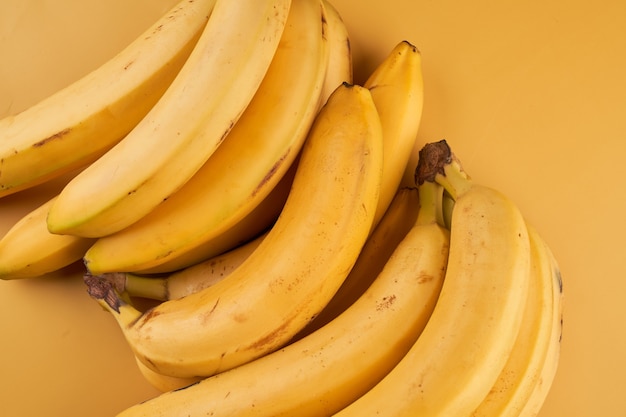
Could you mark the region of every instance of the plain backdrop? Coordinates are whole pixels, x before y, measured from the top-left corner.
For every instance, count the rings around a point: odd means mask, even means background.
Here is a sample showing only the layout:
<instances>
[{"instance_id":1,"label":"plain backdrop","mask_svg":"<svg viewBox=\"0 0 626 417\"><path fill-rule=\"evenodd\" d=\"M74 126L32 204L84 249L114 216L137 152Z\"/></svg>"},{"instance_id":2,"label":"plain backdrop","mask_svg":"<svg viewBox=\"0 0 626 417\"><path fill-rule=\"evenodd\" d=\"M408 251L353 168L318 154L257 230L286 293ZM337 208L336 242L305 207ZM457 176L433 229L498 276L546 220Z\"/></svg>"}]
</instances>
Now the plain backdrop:
<instances>
[{"instance_id":1,"label":"plain backdrop","mask_svg":"<svg viewBox=\"0 0 626 417\"><path fill-rule=\"evenodd\" d=\"M582 1L532 0L523 1L479 0L468 2L445 0L334 0L350 31L354 55L356 82L361 82L398 42L406 38L422 51L426 96L418 144L446 138L472 177L510 195L551 246L560 263L565 287L564 329L560 369L540 417L623 417L626 413L626 334L622 318L626 316L626 267L623 261L626 231L624 190L626 143L626 2L619 0ZM0 282L0 407L4 415L27 417L83 415L108 416L156 394L138 372L131 354L114 320L86 295L79 265L56 274L28 281ZM110 58L174 4L176 0L3 0L0 4L0 115L15 113L60 88ZM0 236L22 215L51 195L53 188L44 187L0 200Z\"/></svg>"}]
</instances>

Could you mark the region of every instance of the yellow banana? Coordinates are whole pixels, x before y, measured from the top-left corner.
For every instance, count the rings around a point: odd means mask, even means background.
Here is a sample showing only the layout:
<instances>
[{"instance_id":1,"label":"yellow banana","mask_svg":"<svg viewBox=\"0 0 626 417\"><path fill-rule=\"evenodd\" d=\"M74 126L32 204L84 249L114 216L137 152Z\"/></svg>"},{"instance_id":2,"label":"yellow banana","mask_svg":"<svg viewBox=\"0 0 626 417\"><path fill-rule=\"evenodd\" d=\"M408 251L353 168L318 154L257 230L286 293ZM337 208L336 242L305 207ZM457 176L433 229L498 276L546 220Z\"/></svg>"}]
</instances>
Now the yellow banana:
<instances>
[{"instance_id":1,"label":"yellow banana","mask_svg":"<svg viewBox=\"0 0 626 417\"><path fill-rule=\"evenodd\" d=\"M530 255L529 240L524 220L517 207L501 193L471 181L461 169L445 141L426 145L421 149L417 172L418 187L425 182L436 181L444 186L455 200L451 223L451 242L446 274L439 299L427 324L419 338L396 367L368 392L341 411L335 416L457 416L470 415L493 386L509 355L519 331L528 288L530 269Z\"/></svg>"},{"instance_id":2,"label":"yellow banana","mask_svg":"<svg viewBox=\"0 0 626 417\"><path fill-rule=\"evenodd\" d=\"M383 129L384 149L383 181L374 224L377 224L389 205L402 180L411 152L415 145L423 108L424 90L421 63L421 54L415 46L406 41L402 41L394 47L388 56L382 61L365 82L364 87L370 89L381 119Z\"/></svg>"},{"instance_id":3,"label":"yellow banana","mask_svg":"<svg viewBox=\"0 0 626 417\"><path fill-rule=\"evenodd\" d=\"M551 261L551 266L554 301L552 305L553 309L550 342L542 368L538 379L530 396L517 417L536 417L538 414L549 392L558 368L560 353L563 325L563 285L559 265L549 247L545 241L542 241L544 249Z\"/></svg>"},{"instance_id":4,"label":"yellow banana","mask_svg":"<svg viewBox=\"0 0 626 417\"><path fill-rule=\"evenodd\" d=\"M0 279L12 279L37 277L60 269L80 260L94 240L80 237L56 235L50 233L47 228L46 219L49 208L53 202L53 198L21 218L0 240Z\"/></svg>"},{"instance_id":5,"label":"yellow banana","mask_svg":"<svg viewBox=\"0 0 626 417\"><path fill-rule=\"evenodd\" d=\"M295 339L298 339L315 331L332 320L356 301L367 289L383 268L398 245L415 224L420 204L417 187L403 187L398 190L387 211L366 242L354 266L340 288L328 304L320 313Z\"/></svg>"},{"instance_id":6,"label":"yellow banana","mask_svg":"<svg viewBox=\"0 0 626 417\"><path fill-rule=\"evenodd\" d=\"M163 392L171 391L185 387L198 382L202 379L198 377L182 378L173 377L160 374L154 371L142 363L140 360L136 359L137 366L140 372L147 382L155 388Z\"/></svg>"},{"instance_id":7,"label":"yellow banana","mask_svg":"<svg viewBox=\"0 0 626 417\"><path fill-rule=\"evenodd\" d=\"M190 54L204 27L216 0L204 0L192 1L182 0L134 41L109 61L72 84L17 115L12 115L0 120L0 160L2 164L0 171L0 197L28 188L92 162L125 136L150 110L171 83Z\"/></svg>"},{"instance_id":8,"label":"yellow banana","mask_svg":"<svg viewBox=\"0 0 626 417\"><path fill-rule=\"evenodd\" d=\"M285 204L297 166L297 162L293 162L286 173L268 195L241 220L215 237L178 256L170 257L165 261L153 263L150 267L133 271L138 274L157 274L170 273L213 258L249 242L265 232L274 224ZM85 262L90 266L90 254L85 253ZM97 271L97 266L91 265L93 269Z\"/></svg>"},{"instance_id":9,"label":"yellow banana","mask_svg":"<svg viewBox=\"0 0 626 417\"><path fill-rule=\"evenodd\" d=\"M352 54L349 35L346 25L338 11L328 0L320 0L325 11L325 15L328 30L326 31L329 48L329 55L325 77L320 99L320 105L325 104L331 93L340 85L344 82L353 83L353 71Z\"/></svg>"},{"instance_id":10,"label":"yellow banana","mask_svg":"<svg viewBox=\"0 0 626 417\"><path fill-rule=\"evenodd\" d=\"M95 277L86 276L90 294L112 313L137 357L150 368L162 374L180 377L207 376L232 368L262 356L283 346L325 306L339 287L354 264L371 228L380 186L382 169L382 128L369 90L359 86L344 84L335 91L317 117L304 144L291 190L280 216L263 241L244 263L225 279L199 292L177 300L166 301L143 313L119 299L111 286Z\"/></svg>"},{"instance_id":11,"label":"yellow banana","mask_svg":"<svg viewBox=\"0 0 626 417\"><path fill-rule=\"evenodd\" d=\"M293 163L289 170L267 197L245 218L218 238L210 241L180 257L138 274L130 273L106 273L108 279L114 281L118 291L126 292L135 297L141 297L164 301L170 299L180 298L198 291L224 279L242 263L259 245L267 233L267 225L275 221L283 207L290 190L297 163ZM170 272L164 276L145 276L149 274Z\"/></svg>"},{"instance_id":12,"label":"yellow banana","mask_svg":"<svg viewBox=\"0 0 626 417\"><path fill-rule=\"evenodd\" d=\"M227 277L249 257L259 245L267 234L266 232L253 240L224 253L163 277L145 276L129 273L107 273L107 279L116 282L115 286L118 291L124 291L132 296L152 299L162 301L177 299L197 292L213 285Z\"/></svg>"},{"instance_id":13,"label":"yellow banana","mask_svg":"<svg viewBox=\"0 0 626 417\"><path fill-rule=\"evenodd\" d=\"M427 184L419 195L423 202L415 225L398 245L382 270L364 294L342 314L315 332L275 352L231 370L206 379L192 386L162 395L132 407L121 413L117 417L159 416L182 417L209 416L269 417L286 416L311 417L329 416L363 394L393 368L419 336L435 305L443 282L449 244L449 231L436 223L439 188L434 184Z\"/></svg>"},{"instance_id":14,"label":"yellow banana","mask_svg":"<svg viewBox=\"0 0 626 417\"><path fill-rule=\"evenodd\" d=\"M117 232L143 217L187 182L222 142L252 98L265 74L274 55L284 28L291 0L217 0L209 20L189 57L168 89L150 111L125 138L82 172L63 189L49 213L48 226L51 232L89 237L99 237Z\"/></svg>"},{"instance_id":15,"label":"yellow banana","mask_svg":"<svg viewBox=\"0 0 626 417\"><path fill-rule=\"evenodd\" d=\"M186 254L209 241L220 240L220 235L237 223L254 209L273 189L289 169L302 146L316 113L328 55L321 8L318 0L300 0L292 4L284 32L273 60L257 92L241 117L216 151L193 177L177 192L136 223L114 234L99 239L85 255L85 261L92 274L120 271L137 271L152 269Z\"/></svg>"},{"instance_id":16,"label":"yellow banana","mask_svg":"<svg viewBox=\"0 0 626 417\"><path fill-rule=\"evenodd\" d=\"M528 226L531 254L531 278L529 284L529 291L521 328L510 356L497 381L481 404L470 416L475 417L517 417L528 401L534 388L539 380L549 347L552 341L551 337L554 323L555 305L559 303L559 294L556 290L554 283L553 265L542 239L538 233L532 226Z\"/></svg>"}]
</instances>

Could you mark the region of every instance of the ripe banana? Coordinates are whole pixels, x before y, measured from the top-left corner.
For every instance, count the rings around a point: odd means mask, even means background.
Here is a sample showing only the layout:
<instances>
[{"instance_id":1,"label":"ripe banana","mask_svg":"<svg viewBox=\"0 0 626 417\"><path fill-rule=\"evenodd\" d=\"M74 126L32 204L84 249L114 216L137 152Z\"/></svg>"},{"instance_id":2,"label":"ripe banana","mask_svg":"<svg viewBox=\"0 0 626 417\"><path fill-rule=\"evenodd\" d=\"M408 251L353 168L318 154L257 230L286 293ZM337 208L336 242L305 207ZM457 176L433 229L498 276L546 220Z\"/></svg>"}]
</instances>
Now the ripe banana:
<instances>
[{"instance_id":1,"label":"ripe banana","mask_svg":"<svg viewBox=\"0 0 626 417\"><path fill-rule=\"evenodd\" d=\"M217 0L209 20L189 57L168 89L150 111L127 136L70 182L62 191L49 212L48 225L51 232L89 237L99 237L117 232L143 217L188 181L222 142L252 98L267 70L276 50L284 28L291 0Z\"/></svg>"},{"instance_id":2,"label":"ripe banana","mask_svg":"<svg viewBox=\"0 0 626 417\"><path fill-rule=\"evenodd\" d=\"M297 163L294 162L287 173L265 199L245 218L218 238L210 241L180 257L138 274L130 273L106 273L108 280L113 280L118 291L126 292L132 296L164 301L183 297L215 284L225 278L240 265L256 248L267 233L265 226L275 221L283 207L290 190ZM165 277L145 276L151 274L168 272ZM250 240L251 235L257 236Z\"/></svg>"},{"instance_id":3,"label":"ripe banana","mask_svg":"<svg viewBox=\"0 0 626 417\"><path fill-rule=\"evenodd\" d=\"M173 377L160 374L154 371L142 363L140 360L136 359L136 363L139 370L148 383L158 390L164 392L176 390L198 382L203 379L198 377L182 378Z\"/></svg>"},{"instance_id":4,"label":"ripe banana","mask_svg":"<svg viewBox=\"0 0 626 417\"><path fill-rule=\"evenodd\" d=\"M257 92L241 117L216 151L193 177L177 192L136 223L112 235L99 239L85 255L85 261L92 274L120 271L138 271L155 268L161 264L175 259L211 240L220 239L220 235L252 211L272 190L291 166L301 148L317 111L328 55L327 43L325 39L322 11L318 0L300 0L292 4L284 31L273 60Z\"/></svg>"},{"instance_id":5,"label":"ripe banana","mask_svg":"<svg viewBox=\"0 0 626 417\"><path fill-rule=\"evenodd\" d=\"M418 189L414 187L400 187L381 220L367 240L354 266L340 288L323 310L315 318L295 339L299 339L317 330L332 320L344 311L351 305L366 291L383 268L399 243L404 239L415 223L420 205Z\"/></svg>"},{"instance_id":6,"label":"ripe banana","mask_svg":"<svg viewBox=\"0 0 626 417\"><path fill-rule=\"evenodd\" d=\"M517 417L529 399L534 388L539 380L549 347L552 342L552 334L555 314L559 313L560 293L555 286L555 282L553 265L546 246L538 233L532 226L528 226L531 254L531 272L528 296L521 328L510 356L497 381L481 404L470 416L475 417Z\"/></svg>"},{"instance_id":7,"label":"ripe banana","mask_svg":"<svg viewBox=\"0 0 626 417\"><path fill-rule=\"evenodd\" d=\"M159 99L176 76L191 52L205 26L216 0L203 0L191 1L183 0L169 11L145 32L112 59L77 81L21 113L0 120L0 159L2 167L0 171L0 197L31 187L94 161L121 139L143 118Z\"/></svg>"},{"instance_id":8,"label":"ripe banana","mask_svg":"<svg viewBox=\"0 0 626 417\"><path fill-rule=\"evenodd\" d=\"M86 276L90 294L114 315L135 355L150 368L162 374L180 377L207 376L232 368L262 356L283 346L325 306L339 287L354 264L371 228L381 182L382 164L382 131L374 103L368 90L362 87L345 84L336 89L318 115L304 144L290 194L276 223L252 255L227 278L210 287L181 299L166 301L143 313L118 298L111 286L95 277Z\"/></svg>"},{"instance_id":9,"label":"ripe banana","mask_svg":"<svg viewBox=\"0 0 626 417\"><path fill-rule=\"evenodd\" d=\"M383 181L374 224L377 224L389 205L402 180L411 152L415 145L423 108L424 90L421 63L421 54L415 46L405 40L396 45L387 57L382 61L365 82L363 86L370 89L380 117L383 128L384 150Z\"/></svg>"},{"instance_id":10,"label":"ripe banana","mask_svg":"<svg viewBox=\"0 0 626 417\"><path fill-rule=\"evenodd\" d=\"M94 240L80 237L56 235L50 233L47 228L46 219L49 208L53 202L54 198L29 213L16 222L0 241L0 279L12 279L37 277L60 269L80 260Z\"/></svg>"},{"instance_id":11,"label":"ripe banana","mask_svg":"<svg viewBox=\"0 0 626 417\"><path fill-rule=\"evenodd\" d=\"M162 301L177 299L198 292L203 289L209 287L226 278L248 258L260 244L267 234L266 232L253 240L224 253L163 277L144 276L130 273L108 273L106 279L115 283L116 290L120 292L127 292L130 296L147 298Z\"/></svg>"},{"instance_id":12,"label":"ripe banana","mask_svg":"<svg viewBox=\"0 0 626 417\"><path fill-rule=\"evenodd\" d=\"M521 417L536 417L541 409L550 389L558 368L559 361L563 326L562 313L563 315L563 285L559 265L549 247L543 240L544 249L551 261L551 265L553 289L553 296L554 298L550 342L539 378L529 398L518 416Z\"/></svg>"},{"instance_id":13,"label":"ripe banana","mask_svg":"<svg viewBox=\"0 0 626 417\"><path fill-rule=\"evenodd\" d=\"M288 171L279 182L261 202L248 214L244 218L222 233L185 253L150 268L132 271L139 274L166 274L174 272L207 260L250 242L268 230L275 222L284 206L287 197L289 193L297 164L293 163Z\"/></svg>"},{"instance_id":14,"label":"ripe banana","mask_svg":"<svg viewBox=\"0 0 626 417\"><path fill-rule=\"evenodd\" d=\"M417 221L393 253L368 290L344 312L314 333L275 352L231 370L206 379L192 386L162 395L123 411L117 417L162 416L257 416L289 416L310 417L329 416L363 394L393 368L419 336L434 308L443 282L449 245L449 231L436 222L441 187L431 183L424 186L420 191L421 206Z\"/></svg>"},{"instance_id":15,"label":"ripe banana","mask_svg":"<svg viewBox=\"0 0 626 417\"><path fill-rule=\"evenodd\" d=\"M353 83L353 71L352 54L349 35L346 25L338 11L328 0L320 0L325 12L324 16L326 19L327 30L326 34L329 48L329 55L326 72L320 99L320 105L325 104L328 98L336 88L344 82Z\"/></svg>"},{"instance_id":16,"label":"ripe banana","mask_svg":"<svg viewBox=\"0 0 626 417\"><path fill-rule=\"evenodd\" d=\"M451 222L451 242L446 274L438 302L422 334L398 365L372 389L336 415L340 417L373 415L388 416L457 416L470 415L493 386L511 351L519 330L527 294L530 270L530 255L529 240L524 220L517 207L504 195L470 180L461 169L445 141L425 145L420 152L416 174L418 187L425 182L436 181L444 186L455 201Z\"/></svg>"},{"instance_id":17,"label":"ripe banana","mask_svg":"<svg viewBox=\"0 0 626 417\"><path fill-rule=\"evenodd\" d=\"M169 273L191 266L231 250L243 244L248 243L267 231L275 222L283 208L291 188L297 165L297 159L291 165L288 170L265 198L242 219L231 227L217 236L186 252L150 268L139 270L134 272L142 274Z\"/></svg>"}]
</instances>

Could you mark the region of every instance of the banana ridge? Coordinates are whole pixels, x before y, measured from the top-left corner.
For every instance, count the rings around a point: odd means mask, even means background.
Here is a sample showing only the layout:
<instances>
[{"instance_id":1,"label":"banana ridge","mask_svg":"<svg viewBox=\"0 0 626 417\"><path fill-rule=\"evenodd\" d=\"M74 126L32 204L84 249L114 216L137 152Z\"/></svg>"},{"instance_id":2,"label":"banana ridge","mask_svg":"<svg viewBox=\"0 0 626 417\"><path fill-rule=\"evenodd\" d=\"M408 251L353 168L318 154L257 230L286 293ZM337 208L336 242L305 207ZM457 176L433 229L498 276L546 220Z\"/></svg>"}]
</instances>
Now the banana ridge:
<instances>
[{"instance_id":1,"label":"banana ridge","mask_svg":"<svg viewBox=\"0 0 626 417\"><path fill-rule=\"evenodd\" d=\"M364 87L369 88L376 104L383 128L384 147L385 157L383 168L383 182L375 219L375 225L384 214L401 182L413 148L423 145L416 140L422 114L424 95L424 90L421 60L421 54L415 46L406 40L398 43L375 69L365 82Z\"/></svg>"},{"instance_id":2,"label":"banana ridge","mask_svg":"<svg viewBox=\"0 0 626 417\"><path fill-rule=\"evenodd\" d=\"M415 224L420 206L418 187L401 187L397 191L388 209L364 245L354 266L341 286L330 301L311 323L305 327L301 333L295 337L296 340L312 333L334 319L356 301L369 287L381 271L398 245Z\"/></svg>"},{"instance_id":3,"label":"banana ridge","mask_svg":"<svg viewBox=\"0 0 626 417\"><path fill-rule=\"evenodd\" d=\"M477 409L473 412L472 416L509 417L518 416L529 399L534 388L539 380L541 372L551 341L554 311L554 303L559 301L554 297L553 282L552 262L536 229L528 224L531 253L531 276L528 296L521 328L514 346L506 364L492 389Z\"/></svg>"},{"instance_id":4,"label":"banana ridge","mask_svg":"<svg viewBox=\"0 0 626 417\"><path fill-rule=\"evenodd\" d=\"M325 76L320 97L320 106L324 105L333 91L344 82L353 83L353 64L349 33L345 24L340 14L331 2L325 0L321 0L321 4L324 10L324 15L328 29L326 33L329 47L329 54Z\"/></svg>"},{"instance_id":5,"label":"banana ridge","mask_svg":"<svg viewBox=\"0 0 626 417\"><path fill-rule=\"evenodd\" d=\"M545 359L538 379L530 396L519 413L519 417L536 417L538 414L548 394L558 369L561 345L563 326L563 283L559 265L547 242L537 233L537 240L541 242L546 255L550 260L553 293L552 291L553 302L552 321L550 340Z\"/></svg>"}]
</instances>

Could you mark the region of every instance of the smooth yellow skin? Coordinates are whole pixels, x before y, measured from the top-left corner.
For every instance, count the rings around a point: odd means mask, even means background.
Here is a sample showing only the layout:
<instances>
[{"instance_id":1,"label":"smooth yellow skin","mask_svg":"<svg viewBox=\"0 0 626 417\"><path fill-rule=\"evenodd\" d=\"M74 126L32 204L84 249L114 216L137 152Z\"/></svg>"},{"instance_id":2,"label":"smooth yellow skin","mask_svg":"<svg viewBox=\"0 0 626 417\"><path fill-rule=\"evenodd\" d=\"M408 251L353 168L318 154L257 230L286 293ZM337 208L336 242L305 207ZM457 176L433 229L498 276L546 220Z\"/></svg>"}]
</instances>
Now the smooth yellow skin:
<instances>
[{"instance_id":1,"label":"smooth yellow skin","mask_svg":"<svg viewBox=\"0 0 626 417\"><path fill-rule=\"evenodd\" d=\"M457 170L456 166L448 164L444 175L436 177L456 200L452 214L450 251L446 274L439 300L427 325L417 341L397 366L370 391L335 415L343 417L372 415L389 416L451 416L470 415L492 388L512 349L521 324L527 293L530 268L529 240L524 220L516 206L500 193L472 182Z\"/></svg>"},{"instance_id":2,"label":"smooth yellow skin","mask_svg":"<svg viewBox=\"0 0 626 417\"><path fill-rule=\"evenodd\" d=\"M319 2L304 1L294 5L290 11L285 28L267 73L254 96L239 119L217 149L197 172L174 194L137 222L114 234L100 238L85 256L88 267L95 274L119 271L164 270L158 266L165 264L179 264L177 258L187 258L188 253L204 247L208 243L228 239L229 230L241 223L272 191L287 173L300 150L316 114L328 56L328 46L325 38L322 11ZM272 216L237 232L242 240L247 240L260 232L259 227L268 228L278 215L282 205L275 205ZM219 254L206 251L207 257Z\"/></svg>"},{"instance_id":3,"label":"smooth yellow skin","mask_svg":"<svg viewBox=\"0 0 626 417\"><path fill-rule=\"evenodd\" d=\"M327 36L329 47L329 53L328 62L320 99L320 105L324 105L329 97L336 88L344 82L353 83L353 62L349 34L348 30L341 16L332 3L326 0L322 0L321 3L325 13L327 28Z\"/></svg>"},{"instance_id":4,"label":"smooth yellow skin","mask_svg":"<svg viewBox=\"0 0 626 417\"><path fill-rule=\"evenodd\" d=\"M558 369L561 349L561 345L563 326L563 284L559 265L547 243L538 235L537 235L547 256L550 260L552 285L553 289L552 318L550 341L539 377L534 387L530 396L517 416L521 417L536 417L541 409L548 395Z\"/></svg>"},{"instance_id":5,"label":"smooth yellow skin","mask_svg":"<svg viewBox=\"0 0 626 417\"><path fill-rule=\"evenodd\" d=\"M0 279L16 279L37 277L60 269L80 260L89 247L94 243L93 239L51 234L47 229L46 218L49 208L53 202L53 198L26 215L11 227L9 231L0 239Z\"/></svg>"},{"instance_id":6,"label":"smooth yellow skin","mask_svg":"<svg viewBox=\"0 0 626 417\"><path fill-rule=\"evenodd\" d=\"M172 82L189 56L205 26L216 0L199 0L192 2L183 0L171 9L127 47L106 63L82 78L22 112L0 120L0 159L3 165L0 177L0 197L34 186L93 162L133 129L155 104Z\"/></svg>"},{"instance_id":7,"label":"smooth yellow skin","mask_svg":"<svg viewBox=\"0 0 626 417\"><path fill-rule=\"evenodd\" d=\"M162 392L170 391L186 387L199 381L203 378L194 377L188 378L180 378L163 375L156 372L149 368L136 358L137 367L143 376L153 387Z\"/></svg>"},{"instance_id":8,"label":"smooth yellow skin","mask_svg":"<svg viewBox=\"0 0 626 417\"><path fill-rule=\"evenodd\" d=\"M124 274L123 289L132 296L148 298L162 301L180 298L192 294L217 283L226 278L250 256L263 240L267 233L260 236L238 247L219 255L171 274L165 277L145 276L128 273Z\"/></svg>"},{"instance_id":9,"label":"smooth yellow skin","mask_svg":"<svg viewBox=\"0 0 626 417\"><path fill-rule=\"evenodd\" d=\"M380 220L393 198L395 193L401 182L412 151L416 144L417 135L421 120L424 97L424 87L420 53L418 49L407 41L402 41L393 48L388 55L377 67L364 83L365 87L370 89L380 117L383 128L384 148L383 182L375 219L375 225Z\"/></svg>"},{"instance_id":10,"label":"smooth yellow skin","mask_svg":"<svg viewBox=\"0 0 626 417\"><path fill-rule=\"evenodd\" d=\"M99 237L117 232L139 220L176 191L193 176L214 152L248 105L266 73L284 29L291 0L217 0L209 20L189 57L168 89L145 117L114 147L83 171L66 186L51 209L48 219L48 227L53 233L72 234L88 237Z\"/></svg>"},{"instance_id":11,"label":"smooth yellow skin","mask_svg":"<svg viewBox=\"0 0 626 417\"><path fill-rule=\"evenodd\" d=\"M541 237L533 227L529 225L528 229L531 253L531 272L528 295L521 327L512 351L495 384L480 405L470 416L475 417L518 417L530 399L533 391L540 379L542 370L553 341L553 326L558 325L554 321L554 316L558 314L559 295L555 283L552 260Z\"/></svg>"},{"instance_id":12,"label":"smooth yellow skin","mask_svg":"<svg viewBox=\"0 0 626 417\"><path fill-rule=\"evenodd\" d=\"M420 206L418 188L401 187L397 192L388 209L366 242L352 270L340 288L330 301L320 313L303 331L298 337L302 337L318 329L338 316L357 300L369 287L379 274L398 245L415 224Z\"/></svg>"}]
</instances>

